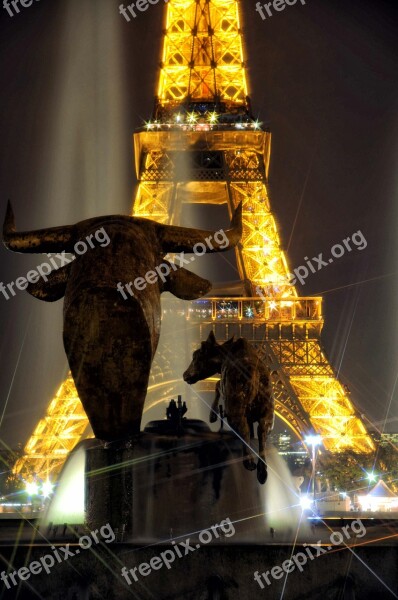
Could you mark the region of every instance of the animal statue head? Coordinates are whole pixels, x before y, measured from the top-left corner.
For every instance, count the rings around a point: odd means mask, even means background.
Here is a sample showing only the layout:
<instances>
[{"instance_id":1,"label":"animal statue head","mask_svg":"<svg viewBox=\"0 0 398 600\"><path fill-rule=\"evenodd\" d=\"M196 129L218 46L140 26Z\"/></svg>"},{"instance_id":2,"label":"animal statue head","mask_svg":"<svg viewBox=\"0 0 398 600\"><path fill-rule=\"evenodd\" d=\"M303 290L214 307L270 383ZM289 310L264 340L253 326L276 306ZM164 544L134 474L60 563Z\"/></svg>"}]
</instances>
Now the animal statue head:
<instances>
[{"instance_id":1,"label":"animal statue head","mask_svg":"<svg viewBox=\"0 0 398 600\"><path fill-rule=\"evenodd\" d=\"M222 358L228 351L234 341L234 337L233 337L222 345L217 343L214 333L211 331L206 341L202 342L200 348L193 352L192 361L183 376L184 381L189 384L193 384L199 381L220 373Z\"/></svg>"},{"instance_id":2,"label":"animal statue head","mask_svg":"<svg viewBox=\"0 0 398 600\"><path fill-rule=\"evenodd\" d=\"M190 263L182 255L201 247L201 253L226 251L236 246L242 236L242 206L236 208L229 230L216 232L166 225L142 218L119 215L103 216L82 221L72 225L32 231L17 232L13 212L9 202L3 229L3 242L10 251L25 253L56 253L63 261L64 266L30 281L26 288L29 293L42 300L52 302L64 297L64 345L76 387L96 437L105 440L125 439L139 432L151 365L159 341L161 319L160 294L166 290L183 299L190 300L203 296L211 289L210 282L177 265L164 259L168 253L181 253L183 264ZM121 295L120 289L129 289L129 294ZM103 238L103 244L94 243Z\"/></svg>"}]
</instances>

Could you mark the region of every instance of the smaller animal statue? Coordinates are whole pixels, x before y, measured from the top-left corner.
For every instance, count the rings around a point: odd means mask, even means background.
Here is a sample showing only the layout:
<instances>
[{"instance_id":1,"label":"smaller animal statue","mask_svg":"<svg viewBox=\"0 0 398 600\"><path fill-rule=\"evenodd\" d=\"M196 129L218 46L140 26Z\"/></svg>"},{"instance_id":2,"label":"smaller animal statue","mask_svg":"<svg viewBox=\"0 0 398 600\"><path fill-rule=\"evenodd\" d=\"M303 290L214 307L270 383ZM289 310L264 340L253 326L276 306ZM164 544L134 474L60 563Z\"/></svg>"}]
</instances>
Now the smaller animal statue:
<instances>
[{"instance_id":1,"label":"smaller animal statue","mask_svg":"<svg viewBox=\"0 0 398 600\"><path fill-rule=\"evenodd\" d=\"M273 426L274 418L274 401L271 388L270 373L268 368L255 349L245 338L240 338L235 341L233 337L223 344L218 344L212 330L206 341L201 343L201 347L193 353L193 360L183 375L184 381L190 385L219 373L221 378L216 387L216 394L210 416L210 422L216 422L218 413L218 405L221 398L224 402L226 417L231 428L244 441L243 452L245 469L251 470L257 469L257 479L263 485L267 480L267 468L265 452L266 439ZM258 422L259 459L256 466L256 457L250 445L250 439L253 435L253 425Z\"/></svg>"}]
</instances>

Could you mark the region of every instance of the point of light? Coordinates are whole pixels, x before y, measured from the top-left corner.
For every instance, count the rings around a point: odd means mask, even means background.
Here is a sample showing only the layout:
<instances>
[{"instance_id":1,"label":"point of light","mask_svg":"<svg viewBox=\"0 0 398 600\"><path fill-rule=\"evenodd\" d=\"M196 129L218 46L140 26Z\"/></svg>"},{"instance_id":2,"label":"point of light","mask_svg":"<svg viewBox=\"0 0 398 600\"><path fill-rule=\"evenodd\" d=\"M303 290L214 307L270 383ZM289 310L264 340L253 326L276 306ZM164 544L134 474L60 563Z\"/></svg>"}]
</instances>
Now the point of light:
<instances>
[{"instance_id":1,"label":"point of light","mask_svg":"<svg viewBox=\"0 0 398 600\"><path fill-rule=\"evenodd\" d=\"M39 490L39 488L36 482L27 482L26 485L25 489L29 496L37 495Z\"/></svg>"},{"instance_id":2,"label":"point of light","mask_svg":"<svg viewBox=\"0 0 398 600\"><path fill-rule=\"evenodd\" d=\"M187 114L187 119L188 123L193 124L194 124L197 122L198 118L197 114L194 112L192 112Z\"/></svg>"},{"instance_id":3,"label":"point of light","mask_svg":"<svg viewBox=\"0 0 398 600\"><path fill-rule=\"evenodd\" d=\"M371 482L375 482L377 478L376 477L375 473L373 472L369 473L367 473L367 477L370 483Z\"/></svg>"},{"instance_id":4,"label":"point of light","mask_svg":"<svg viewBox=\"0 0 398 600\"><path fill-rule=\"evenodd\" d=\"M318 445L322 444L322 437L319 435L309 435L304 438L305 443L314 447Z\"/></svg>"},{"instance_id":5,"label":"point of light","mask_svg":"<svg viewBox=\"0 0 398 600\"><path fill-rule=\"evenodd\" d=\"M53 491L54 485L48 480L42 484L42 494L45 498L50 496Z\"/></svg>"},{"instance_id":6,"label":"point of light","mask_svg":"<svg viewBox=\"0 0 398 600\"><path fill-rule=\"evenodd\" d=\"M306 510L311 508L312 503L312 499L307 496L305 496L300 498L300 503L303 510Z\"/></svg>"},{"instance_id":7,"label":"point of light","mask_svg":"<svg viewBox=\"0 0 398 600\"><path fill-rule=\"evenodd\" d=\"M211 124L216 124L218 121L219 115L215 112L213 112L208 115L208 120L210 123Z\"/></svg>"}]
</instances>

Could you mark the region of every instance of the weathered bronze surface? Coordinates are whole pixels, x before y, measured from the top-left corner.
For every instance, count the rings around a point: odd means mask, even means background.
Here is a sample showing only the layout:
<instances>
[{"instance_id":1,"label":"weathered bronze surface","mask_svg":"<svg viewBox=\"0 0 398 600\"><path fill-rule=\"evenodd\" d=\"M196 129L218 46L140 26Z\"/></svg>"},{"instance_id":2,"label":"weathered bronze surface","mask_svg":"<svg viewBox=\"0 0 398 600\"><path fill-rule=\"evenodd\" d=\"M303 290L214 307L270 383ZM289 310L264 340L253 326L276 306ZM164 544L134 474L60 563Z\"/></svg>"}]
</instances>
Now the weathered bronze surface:
<instances>
[{"instance_id":1,"label":"weathered bronze surface","mask_svg":"<svg viewBox=\"0 0 398 600\"><path fill-rule=\"evenodd\" d=\"M146 274L167 261L163 258L168 252L192 253L195 244L212 240L207 252L218 252L232 248L239 242L242 232L242 208L238 207L233 217L230 229L224 232L228 239L228 245L218 243L214 238L214 232L163 225L147 219L118 215L104 216L86 220L70 226L23 232L16 232L13 211L9 203L4 225L3 236L5 246L12 251L26 253L74 253L76 244L103 228L111 242L106 247L97 245L68 264L48 276L48 281L41 280L28 286L27 291L41 300L54 301L64 297L64 346L78 393L96 437L108 441L127 438L139 432L151 365L159 341L161 318L160 295L164 290L184 299L195 299L207 293L211 287L210 282L197 276L183 268L173 269L164 283L160 278L140 291L134 288L134 294L124 299L117 290L118 281L125 285Z\"/></svg>"},{"instance_id":2,"label":"weathered bronze surface","mask_svg":"<svg viewBox=\"0 0 398 600\"><path fill-rule=\"evenodd\" d=\"M244 464L247 469L252 470L256 469L256 458L250 446L250 439L253 435L253 423L258 422L259 458L257 465L257 478L260 483L265 483L267 476L267 469L265 453L266 438L273 425L274 415L274 402L271 389L269 370L254 348L245 338L239 338L235 342L233 338L222 344L218 344L212 330L206 341L202 343L200 348L193 353L193 360L183 376L187 383L192 384L219 373L221 378L216 387L216 395L210 415L210 421L214 423L217 419L219 400L223 401L225 405L225 412L230 426L243 441Z\"/></svg>"}]
</instances>

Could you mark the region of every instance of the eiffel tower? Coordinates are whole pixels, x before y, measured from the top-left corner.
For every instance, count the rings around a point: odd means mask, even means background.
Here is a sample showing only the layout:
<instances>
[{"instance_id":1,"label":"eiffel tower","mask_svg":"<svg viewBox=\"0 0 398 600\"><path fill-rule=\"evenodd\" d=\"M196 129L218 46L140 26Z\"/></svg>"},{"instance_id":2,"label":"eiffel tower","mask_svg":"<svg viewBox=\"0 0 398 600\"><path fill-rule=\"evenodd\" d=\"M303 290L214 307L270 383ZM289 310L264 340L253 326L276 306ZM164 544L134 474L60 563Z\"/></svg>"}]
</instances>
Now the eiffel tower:
<instances>
[{"instance_id":1,"label":"eiffel tower","mask_svg":"<svg viewBox=\"0 0 398 600\"><path fill-rule=\"evenodd\" d=\"M230 215L242 200L244 230L241 244L235 252L241 285L238 292L188 303L174 316L179 328L186 327L192 334L186 348L186 362L180 366L181 374L189 362L191 350L213 329L221 342L234 335L247 337L261 351L272 369L277 416L301 438L310 431L321 435L326 450L337 453L349 449L363 453L373 452L374 444L350 399L348 390L338 381L321 346L320 339L323 323L321 297L301 297L289 280L288 263L281 246L276 223L270 207L267 184L272 136L252 115L248 94L238 0L168 0L159 81L152 118L134 135L135 165L139 183L131 214L165 223L179 224L183 207L189 204L224 205ZM70 375L62 385L25 446L24 455L14 466L15 473L35 472L39 478L55 477L68 454L81 439L90 435L89 424ZM177 392L182 382L172 368L172 347L161 342L153 367L146 408L164 402ZM215 380L203 381L197 393L214 391Z\"/></svg>"}]
</instances>

